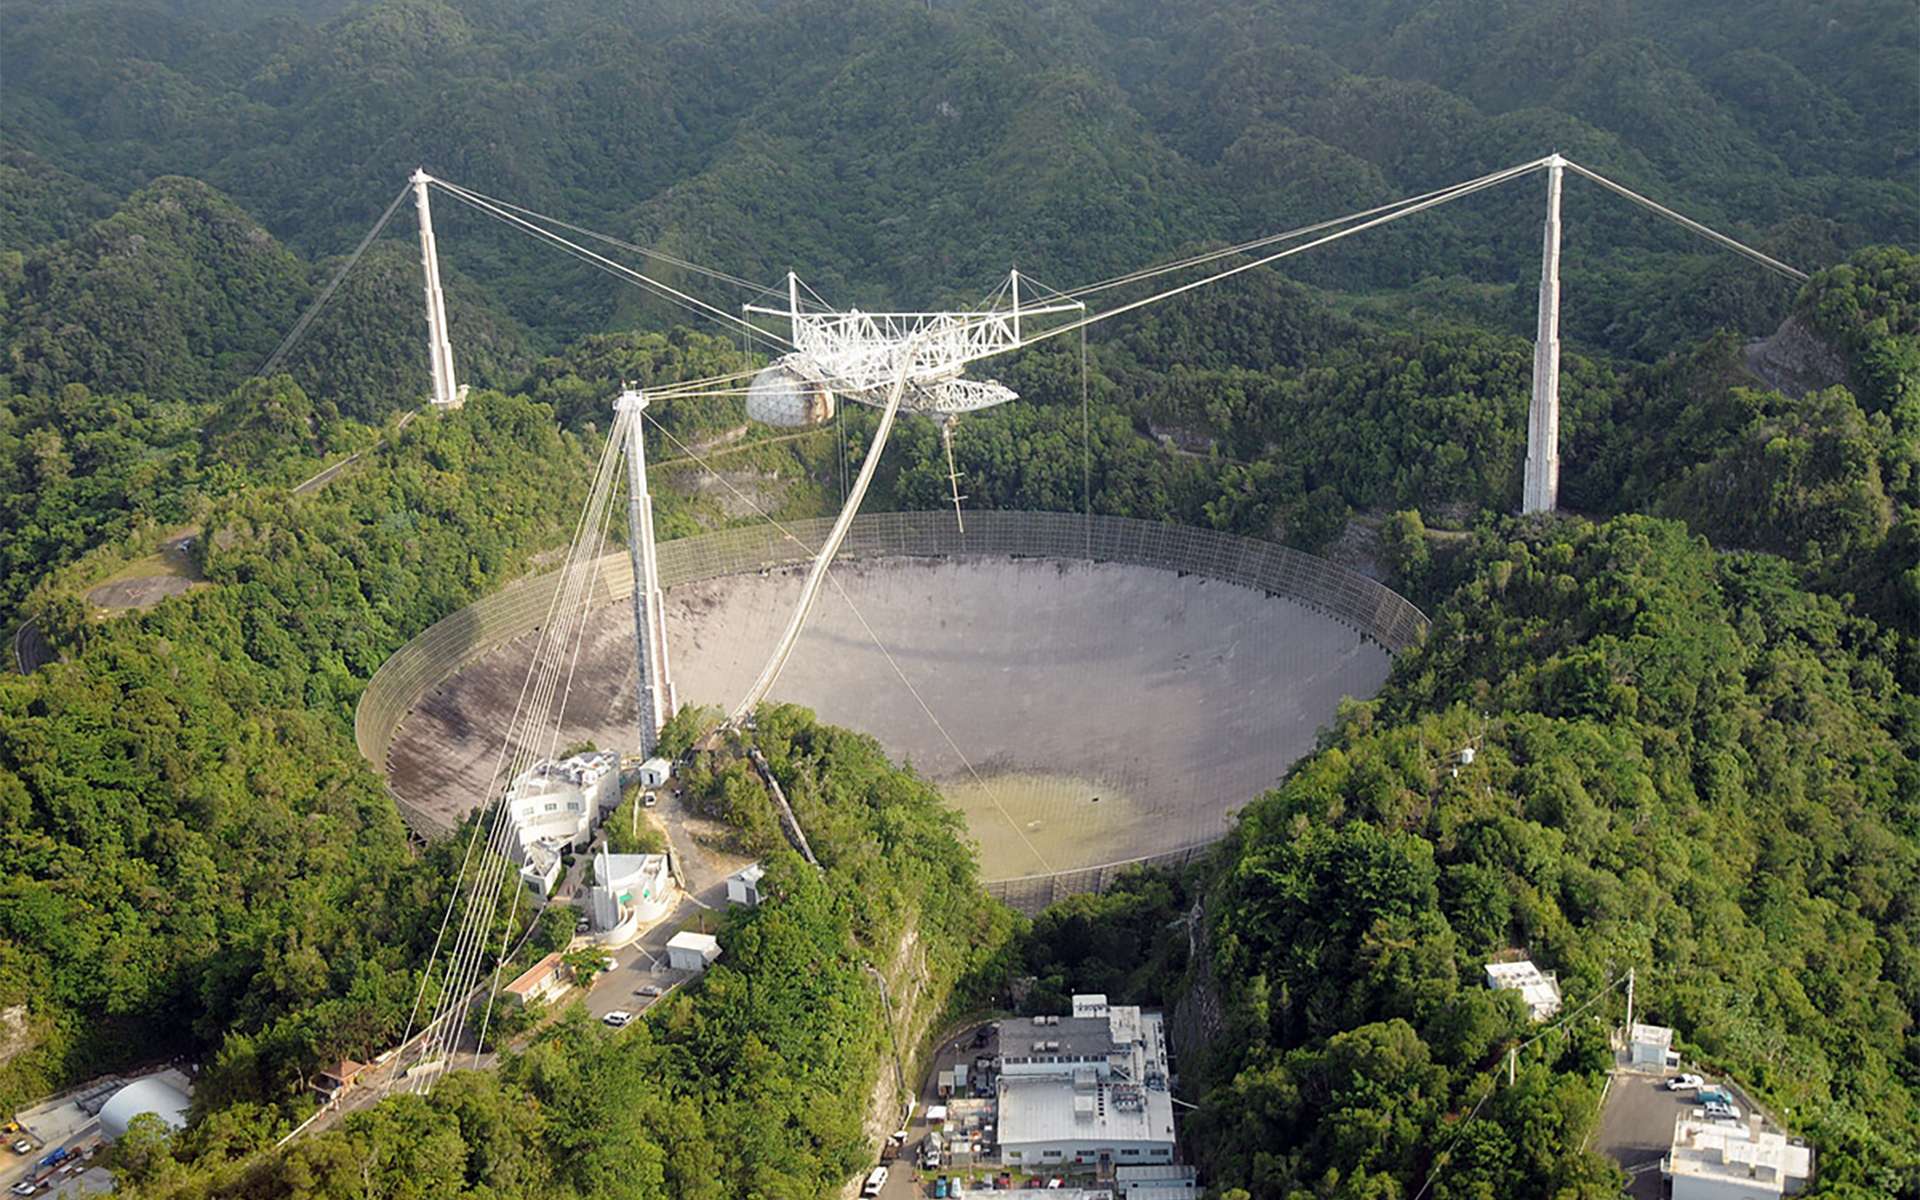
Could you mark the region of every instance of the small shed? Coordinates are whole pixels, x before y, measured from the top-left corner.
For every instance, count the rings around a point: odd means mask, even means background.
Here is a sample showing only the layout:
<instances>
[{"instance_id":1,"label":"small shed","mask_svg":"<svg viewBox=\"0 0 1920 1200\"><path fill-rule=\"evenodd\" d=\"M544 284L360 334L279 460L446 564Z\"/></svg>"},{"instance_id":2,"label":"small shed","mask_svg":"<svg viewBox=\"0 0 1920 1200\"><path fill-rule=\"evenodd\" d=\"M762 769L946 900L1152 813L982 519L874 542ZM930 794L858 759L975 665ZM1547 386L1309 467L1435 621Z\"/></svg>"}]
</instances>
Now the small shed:
<instances>
[{"instance_id":1,"label":"small shed","mask_svg":"<svg viewBox=\"0 0 1920 1200\"><path fill-rule=\"evenodd\" d=\"M668 963L671 968L677 970L702 971L722 953L716 938L711 935L689 931L680 931L667 942Z\"/></svg>"},{"instance_id":2,"label":"small shed","mask_svg":"<svg viewBox=\"0 0 1920 1200\"><path fill-rule=\"evenodd\" d=\"M726 877L727 900L731 903L757 907L762 899L759 885L766 872L763 866L757 861Z\"/></svg>"},{"instance_id":3,"label":"small shed","mask_svg":"<svg viewBox=\"0 0 1920 1200\"><path fill-rule=\"evenodd\" d=\"M1631 1028L1629 1039L1629 1061L1631 1065L1661 1068L1678 1065L1678 1055L1671 1048L1674 1031L1668 1027L1635 1023Z\"/></svg>"},{"instance_id":4,"label":"small shed","mask_svg":"<svg viewBox=\"0 0 1920 1200\"><path fill-rule=\"evenodd\" d=\"M352 1088L358 1077L366 1065L350 1059L343 1059L319 1072L314 1079L312 1087L322 1098L330 1100Z\"/></svg>"},{"instance_id":5,"label":"small shed","mask_svg":"<svg viewBox=\"0 0 1920 1200\"><path fill-rule=\"evenodd\" d=\"M661 787L666 783L672 772L671 761L663 757L656 756L646 759L639 768L638 780L641 786L647 788Z\"/></svg>"}]
</instances>

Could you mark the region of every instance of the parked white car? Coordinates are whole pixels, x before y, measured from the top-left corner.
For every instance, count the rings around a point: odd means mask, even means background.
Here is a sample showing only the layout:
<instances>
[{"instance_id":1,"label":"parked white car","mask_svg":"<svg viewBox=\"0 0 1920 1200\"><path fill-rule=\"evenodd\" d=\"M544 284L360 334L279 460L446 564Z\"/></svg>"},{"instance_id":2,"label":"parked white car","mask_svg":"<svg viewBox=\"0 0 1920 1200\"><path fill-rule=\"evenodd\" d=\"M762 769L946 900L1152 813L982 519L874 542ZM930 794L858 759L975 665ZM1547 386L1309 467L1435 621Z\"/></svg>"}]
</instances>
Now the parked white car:
<instances>
[{"instance_id":1,"label":"parked white car","mask_svg":"<svg viewBox=\"0 0 1920 1200\"><path fill-rule=\"evenodd\" d=\"M1696 1090L1706 1085L1704 1080L1700 1075L1689 1073L1682 1073L1669 1078L1666 1082L1665 1086L1668 1091L1675 1091Z\"/></svg>"},{"instance_id":2,"label":"parked white car","mask_svg":"<svg viewBox=\"0 0 1920 1200\"><path fill-rule=\"evenodd\" d=\"M622 1010L615 1010L605 1015L602 1019L604 1024L617 1028L624 1026L632 1020L634 1015L630 1012Z\"/></svg>"}]
</instances>

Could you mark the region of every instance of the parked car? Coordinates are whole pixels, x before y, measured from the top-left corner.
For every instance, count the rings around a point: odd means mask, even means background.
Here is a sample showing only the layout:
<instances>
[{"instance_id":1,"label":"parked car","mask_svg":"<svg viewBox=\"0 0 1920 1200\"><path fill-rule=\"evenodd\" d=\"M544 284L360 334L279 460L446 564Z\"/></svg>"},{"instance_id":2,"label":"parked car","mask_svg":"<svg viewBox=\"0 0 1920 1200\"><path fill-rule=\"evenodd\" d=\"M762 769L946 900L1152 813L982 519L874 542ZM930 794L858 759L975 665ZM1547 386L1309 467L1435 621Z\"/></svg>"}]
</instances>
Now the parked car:
<instances>
[{"instance_id":1,"label":"parked car","mask_svg":"<svg viewBox=\"0 0 1920 1200\"><path fill-rule=\"evenodd\" d=\"M604 1024L617 1028L622 1027L633 1019L634 1014L624 1010L615 1010L605 1015L602 1019Z\"/></svg>"},{"instance_id":2,"label":"parked car","mask_svg":"<svg viewBox=\"0 0 1920 1200\"><path fill-rule=\"evenodd\" d=\"M1702 1104L1714 1102L1718 1102L1731 1105L1733 1101L1732 1095L1724 1087L1714 1086L1701 1086L1696 1095L1696 1100Z\"/></svg>"},{"instance_id":3,"label":"parked car","mask_svg":"<svg viewBox=\"0 0 1920 1200\"><path fill-rule=\"evenodd\" d=\"M14 1184L10 1190L14 1195L23 1196L31 1196L36 1192L38 1185L30 1181L22 1181Z\"/></svg>"},{"instance_id":4,"label":"parked car","mask_svg":"<svg viewBox=\"0 0 1920 1200\"><path fill-rule=\"evenodd\" d=\"M935 1200L945 1200L948 1194L948 1187L946 1178L943 1176L937 1179L932 1194Z\"/></svg>"},{"instance_id":5,"label":"parked car","mask_svg":"<svg viewBox=\"0 0 1920 1200\"><path fill-rule=\"evenodd\" d=\"M1728 1103L1717 1101L1711 1101L1704 1105L1705 1112L1709 1120L1739 1122L1742 1117L1742 1112L1738 1106Z\"/></svg>"},{"instance_id":6,"label":"parked car","mask_svg":"<svg viewBox=\"0 0 1920 1200\"><path fill-rule=\"evenodd\" d=\"M34 1144L30 1139L22 1137L16 1140L11 1145L12 1152L18 1155L25 1155L31 1153L34 1148Z\"/></svg>"},{"instance_id":7,"label":"parked car","mask_svg":"<svg viewBox=\"0 0 1920 1200\"><path fill-rule=\"evenodd\" d=\"M653 998L663 995L663 989L656 985L646 984L635 989L635 994L645 997Z\"/></svg>"},{"instance_id":8,"label":"parked car","mask_svg":"<svg viewBox=\"0 0 1920 1200\"><path fill-rule=\"evenodd\" d=\"M658 798L656 791L648 790L643 795L643 807L650 808L657 806Z\"/></svg>"},{"instance_id":9,"label":"parked car","mask_svg":"<svg viewBox=\"0 0 1920 1200\"><path fill-rule=\"evenodd\" d=\"M861 1196L865 1198L873 1198L878 1197L886 1182L889 1174L888 1168L884 1166L878 1166L869 1173L862 1188Z\"/></svg>"},{"instance_id":10,"label":"parked car","mask_svg":"<svg viewBox=\"0 0 1920 1200\"><path fill-rule=\"evenodd\" d=\"M1705 1086L1705 1081L1700 1075L1689 1073L1682 1073L1668 1079L1665 1084L1666 1089L1670 1091L1678 1091L1699 1089Z\"/></svg>"}]
</instances>

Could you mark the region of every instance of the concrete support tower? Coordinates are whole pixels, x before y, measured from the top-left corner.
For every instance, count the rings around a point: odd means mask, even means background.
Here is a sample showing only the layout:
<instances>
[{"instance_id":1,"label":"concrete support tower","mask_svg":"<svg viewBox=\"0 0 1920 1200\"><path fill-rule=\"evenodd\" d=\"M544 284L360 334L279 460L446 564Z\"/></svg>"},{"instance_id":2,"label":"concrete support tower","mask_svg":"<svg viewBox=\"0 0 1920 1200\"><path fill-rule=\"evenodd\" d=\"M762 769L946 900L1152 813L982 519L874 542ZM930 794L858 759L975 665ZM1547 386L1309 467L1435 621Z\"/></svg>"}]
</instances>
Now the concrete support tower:
<instances>
[{"instance_id":1,"label":"concrete support tower","mask_svg":"<svg viewBox=\"0 0 1920 1200\"><path fill-rule=\"evenodd\" d=\"M441 409L459 408L463 398L455 382L454 368L432 224L428 188L431 177L418 168L410 178L414 188L418 216L428 328L428 348L432 382L432 404Z\"/></svg>"},{"instance_id":2,"label":"concrete support tower","mask_svg":"<svg viewBox=\"0 0 1920 1200\"><path fill-rule=\"evenodd\" d=\"M1559 269L1561 234L1561 199L1564 159L1556 153L1548 159L1547 212L1543 237L1543 255L1523 497L1523 514L1551 512L1556 508L1559 470L1558 445L1559 423Z\"/></svg>"},{"instance_id":3,"label":"concrete support tower","mask_svg":"<svg viewBox=\"0 0 1920 1200\"><path fill-rule=\"evenodd\" d=\"M642 758L653 756L662 727L675 711L676 700L671 680L664 617L664 603L657 576L653 519L647 482L642 415L648 403L642 391L628 387L616 401L615 413L629 415L626 452L629 488L629 544L634 576L633 599L638 667L638 718L640 737L638 752Z\"/></svg>"}]
</instances>

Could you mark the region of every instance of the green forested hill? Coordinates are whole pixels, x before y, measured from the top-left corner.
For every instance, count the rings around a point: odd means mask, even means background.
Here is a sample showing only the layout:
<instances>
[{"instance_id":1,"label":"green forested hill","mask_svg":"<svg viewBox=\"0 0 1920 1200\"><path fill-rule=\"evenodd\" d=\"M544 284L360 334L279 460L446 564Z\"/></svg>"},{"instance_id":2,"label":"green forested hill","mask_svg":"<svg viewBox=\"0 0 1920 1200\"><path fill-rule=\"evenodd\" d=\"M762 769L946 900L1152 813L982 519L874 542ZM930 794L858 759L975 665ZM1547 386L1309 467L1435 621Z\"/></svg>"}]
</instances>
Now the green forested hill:
<instances>
[{"instance_id":1,"label":"green forested hill","mask_svg":"<svg viewBox=\"0 0 1920 1200\"><path fill-rule=\"evenodd\" d=\"M849 304L976 295L1012 261L1058 287L1107 275L1202 239L1253 236L1561 149L1808 267L1826 266L1863 242L1911 238L1915 161L1907 126L1915 33L1898 4L1858 4L1825 21L1785 2L1740 15L1678 3L1160 5L1124 0L1033 6L1001 0L930 6L885 0L714 5L658 0L617 11L579 0L520 7L400 0L362 5L312 25L293 17L207 23L132 5L23 13L0 55L14 97L0 125L7 144L120 197L165 173L206 179L307 255L341 251L419 162L447 177L764 281L791 267ZM1667 349L1728 319L1762 333L1790 297L1590 189L1579 189L1568 226L1571 330L1606 348ZM1302 266L1315 281L1372 289L1456 274L1506 287L1532 278L1539 197L1519 189ZM556 269L451 218L449 262L471 270L527 320L553 332L581 332L613 311L613 293L579 268ZM72 224L57 193L32 198L39 225Z\"/></svg>"},{"instance_id":2,"label":"green forested hill","mask_svg":"<svg viewBox=\"0 0 1920 1200\"><path fill-rule=\"evenodd\" d=\"M1592 1030L1530 1048L1512 1090L1487 1091L1492 1063L1524 1026L1472 978L1487 954L1524 945L1582 999L1635 962L1645 1015L1675 1024L1688 1054L1738 1073L1817 1143L1830 1196L1914 1192L1920 1020L1920 711L1920 32L1904 4L1647 0L1056 0L539 0L90 0L9 7L0 63L0 628L29 611L69 661L0 683L0 1009L24 1005L27 1038L0 1066L0 1099L20 1099L164 1048L200 1057L202 1120L168 1152L138 1143L119 1160L143 1195L823 1195L862 1160L854 1107L880 1058L879 1018L860 960L918 926L946 986L983 998L1026 965L1046 998L1084 987L1171 1003L1198 944L1229 1019L1214 1049L1185 1064L1191 1144L1226 1197L1303 1197L1611 1196L1611 1171L1580 1149L1600 1087ZM777 865L788 901L729 927L729 968L614 1045L569 1021L502 1072L381 1107L286 1155L256 1154L302 1113L305 1075L329 1056L378 1050L403 1021L449 868L444 845L416 858L348 734L353 701L381 659L416 629L516 574L567 528L615 387L735 371L754 362L729 340L440 196L435 207L466 410L396 428L424 392L417 250L403 210L272 379L252 377L414 167L758 281L795 271L844 305L972 303L1011 267L1060 288L1447 184L1556 149L1815 274L1794 288L1575 179L1567 187L1562 521L1517 523L1542 199L1532 178L1098 328L1086 354L1063 341L992 365L1023 401L961 422L953 446L973 506L1098 509L1369 555L1435 617L1434 634L1186 879L1154 877L1053 910L1015 947L932 792L870 745L785 711L762 720L762 741L821 839L828 875ZM874 420L855 407L844 432L728 448L784 486L782 514L827 508ZM96 620L85 588L187 528L202 586L135 617ZM950 481L937 429L908 421L880 467L874 505L944 506ZM655 495L666 537L731 519L664 470ZM728 397L661 410L676 439L731 437L742 408ZM747 838L769 835L738 765L708 781ZM310 496L285 487L354 449L367 459ZM751 296L668 275L728 308ZM1177 923L1202 902L1206 939Z\"/></svg>"}]
</instances>

